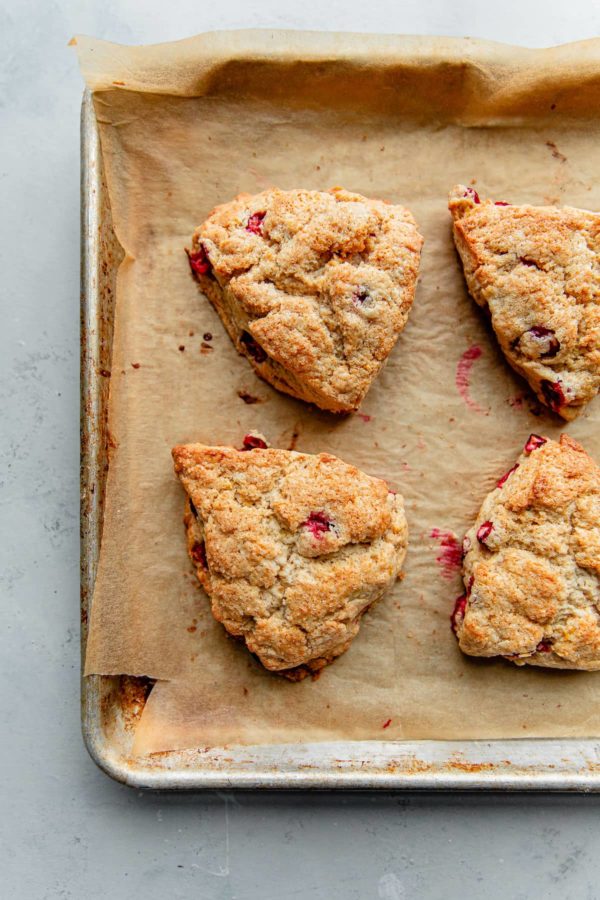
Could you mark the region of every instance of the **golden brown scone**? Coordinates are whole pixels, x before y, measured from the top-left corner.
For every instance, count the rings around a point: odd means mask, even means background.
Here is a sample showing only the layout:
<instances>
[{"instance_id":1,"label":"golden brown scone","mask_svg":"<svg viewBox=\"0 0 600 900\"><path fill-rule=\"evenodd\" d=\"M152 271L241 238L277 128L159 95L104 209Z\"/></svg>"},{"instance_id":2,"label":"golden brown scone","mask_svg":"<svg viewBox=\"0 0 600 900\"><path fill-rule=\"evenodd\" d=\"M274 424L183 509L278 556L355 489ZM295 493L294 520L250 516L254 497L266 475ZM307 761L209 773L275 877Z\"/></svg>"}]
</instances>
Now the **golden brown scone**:
<instances>
[{"instance_id":1,"label":"golden brown scone","mask_svg":"<svg viewBox=\"0 0 600 900\"><path fill-rule=\"evenodd\" d=\"M463 574L467 594L457 600L452 621L462 652L475 656L503 656L516 663L558 668L590 670L600 669L600 469L575 440L563 434L558 442L531 434L516 465L503 476L484 502L475 524L465 536Z\"/></svg>"},{"instance_id":2,"label":"golden brown scone","mask_svg":"<svg viewBox=\"0 0 600 900\"><path fill-rule=\"evenodd\" d=\"M234 636L241 638L266 668L296 680L319 670L346 651L358 631L362 615L399 576L407 545L407 527L401 495L390 492L386 484L327 454L313 455L269 448L255 435L243 440L248 452L227 447L210 447L197 443L173 448L174 468L188 495L185 517L189 553L196 567L197 576L211 600L213 616Z\"/></svg>"},{"instance_id":3,"label":"golden brown scone","mask_svg":"<svg viewBox=\"0 0 600 900\"><path fill-rule=\"evenodd\" d=\"M357 409L404 328L413 299L423 240L408 209L335 188L325 192L302 190L268 190L254 196L243 193L230 202L217 207L193 235L189 261L205 295L212 301L239 353L245 355L259 376L281 391L333 412L349 412Z\"/></svg>"},{"instance_id":4,"label":"golden brown scone","mask_svg":"<svg viewBox=\"0 0 600 900\"><path fill-rule=\"evenodd\" d=\"M600 215L571 207L542 207L509 205L503 202L481 201L475 189L459 185L450 192L449 205L454 221L454 239L463 264L468 289L478 305L489 309L493 328L502 349L511 366L527 380L541 402L568 421L576 418L584 406L600 390Z\"/></svg>"}]
</instances>

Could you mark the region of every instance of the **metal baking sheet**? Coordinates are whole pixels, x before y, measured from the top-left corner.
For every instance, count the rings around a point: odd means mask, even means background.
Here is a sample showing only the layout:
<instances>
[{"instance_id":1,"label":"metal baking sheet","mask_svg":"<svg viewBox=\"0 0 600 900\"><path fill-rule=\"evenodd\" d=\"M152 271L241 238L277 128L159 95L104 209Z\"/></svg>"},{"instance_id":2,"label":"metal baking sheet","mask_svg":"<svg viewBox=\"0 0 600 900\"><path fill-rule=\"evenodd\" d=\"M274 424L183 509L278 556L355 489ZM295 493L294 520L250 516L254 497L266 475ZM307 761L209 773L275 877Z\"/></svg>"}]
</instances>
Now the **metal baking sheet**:
<instances>
[{"instance_id":1,"label":"metal baking sheet","mask_svg":"<svg viewBox=\"0 0 600 900\"><path fill-rule=\"evenodd\" d=\"M567 740L533 739L482 741L373 741L210 748L205 748L135 757L131 750L135 728L152 684L146 679L123 676L82 676L82 723L85 743L94 761L113 778L137 788L187 790L210 788L333 789L470 789L585 791L600 791L600 740ZM81 315L81 541L81 621L82 659L85 649L87 626L102 531L104 490L110 444L107 422L107 409L116 273L123 254L113 231L107 191L104 184L98 132L90 92L84 92L81 123L82 276Z\"/></svg>"}]
</instances>

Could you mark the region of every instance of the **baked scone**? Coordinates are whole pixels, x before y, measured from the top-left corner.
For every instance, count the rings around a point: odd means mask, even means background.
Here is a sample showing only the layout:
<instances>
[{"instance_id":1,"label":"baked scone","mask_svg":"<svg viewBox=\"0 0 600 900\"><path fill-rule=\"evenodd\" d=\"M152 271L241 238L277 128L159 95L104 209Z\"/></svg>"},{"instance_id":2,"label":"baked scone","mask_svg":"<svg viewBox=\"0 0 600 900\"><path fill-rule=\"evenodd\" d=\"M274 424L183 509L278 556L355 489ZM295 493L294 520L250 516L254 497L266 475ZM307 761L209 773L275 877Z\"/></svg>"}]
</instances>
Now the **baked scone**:
<instances>
[{"instance_id":1,"label":"baked scone","mask_svg":"<svg viewBox=\"0 0 600 900\"><path fill-rule=\"evenodd\" d=\"M481 200L474 189L459 185L450 192L449 205L454 221L454 238L463 266L468 289L477 304L490 310L492 326L502 349L511 366L526 379L541 402L567 420L573 420L600 389L600 214L569 207L551 207L517 206L500 201Z\"/></svg>"},{"instance_id":2,"label":"baked scone","mask_svg":"<svg viewBox=\"0 0 600 900\"><path fill-rule=\"evenodd\" d=\"M335 413L356 411L404 327L413 301L423 239L409 210L333 187L330 191L268 190L256 195L243 194L216 209L194 233L188 261L204 293L212 301L239 353L245 355L259 376L281 391Z\"/></svg>"},{"instance_id":3,"label":"baked scone","mask_svg":"<svg viewBox=\"0 0 600 900\"><path fill-rule=\"evenodd\" d=\"M452 621L462 652L475 656L503 656L515 663L558 668L590 670L600 669L600 469L577 442L563 434L558 442L531 434L517 463L499 480L498 485L486 498L475 523L465 536L463 574L466 592L456 603Z\"/></svg>"},{"instance_id":4,"label":"baked scone","mask_svg":"<svg viewBox=\"0 0 600 900\"><path fill-rule=\"evenodd\" d=\"M199 579L211 601L213 615L232 635L241 638L266 668L296 680L317 671L346 651L359 630L361 616L400 575L407 544L407 528L402 497L390 491L385 483L328 454L313 455L267 448L263 441L255 436L243 442L248 451L192 444L173 448L175 470L188 496L184 520L187 531L188 549Z\"/></svg>"}]
</instances>

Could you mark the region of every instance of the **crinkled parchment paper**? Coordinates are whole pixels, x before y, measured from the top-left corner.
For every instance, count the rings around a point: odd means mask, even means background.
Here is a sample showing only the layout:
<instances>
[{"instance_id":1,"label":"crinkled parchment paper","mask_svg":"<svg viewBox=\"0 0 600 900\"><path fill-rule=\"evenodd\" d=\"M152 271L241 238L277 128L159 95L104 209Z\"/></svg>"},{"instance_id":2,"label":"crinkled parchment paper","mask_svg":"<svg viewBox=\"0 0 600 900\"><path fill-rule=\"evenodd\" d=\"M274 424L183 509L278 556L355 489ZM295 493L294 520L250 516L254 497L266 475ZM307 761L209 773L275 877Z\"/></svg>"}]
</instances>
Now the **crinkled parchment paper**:
<instances>
[{"instance_id":1,"label":"crinkled parchment paper","mask_svg":"<svg viewBox=\"0 0 600 900\"><path fill-rule=\"evenodd\" d=\"M93 91L116 234L126 253L119 274L109 418L113 441L102 543L86 662L86 672L143 674L158 679L137 730L136 749L143 752L216 744L352 739L600 736L600 675L528 669L461 656L449 627L449 612L461 587L454 549L498 475L511 466L531 430L556 437L566 426L539 406L501 357L482 314L467 296L452 242L445 196L455 182L475 183L480 193L515 202L600 207L600 41L535 52L473 41L293 33L245 32L208 35L159 47L125 48L83 38L77 40L83 74ZM184 495L172 473L170 447L186 441L239 445L244 432L262 430L274 446L332 452L398 488L405 496L411 536L404 580L368 615L350 651L314 681L292 684L266 672L214 622L187 558L182 520ZM426 238L420 282L410 321L358 415L337 419L284 396L260 381L233 348L217 317L190 275L183 247L213 206L243 191L256 192L270 186L322 189L335 185L410 206ZM600 398L567 430L600 460Z\"/></svg>"}]
</instances>

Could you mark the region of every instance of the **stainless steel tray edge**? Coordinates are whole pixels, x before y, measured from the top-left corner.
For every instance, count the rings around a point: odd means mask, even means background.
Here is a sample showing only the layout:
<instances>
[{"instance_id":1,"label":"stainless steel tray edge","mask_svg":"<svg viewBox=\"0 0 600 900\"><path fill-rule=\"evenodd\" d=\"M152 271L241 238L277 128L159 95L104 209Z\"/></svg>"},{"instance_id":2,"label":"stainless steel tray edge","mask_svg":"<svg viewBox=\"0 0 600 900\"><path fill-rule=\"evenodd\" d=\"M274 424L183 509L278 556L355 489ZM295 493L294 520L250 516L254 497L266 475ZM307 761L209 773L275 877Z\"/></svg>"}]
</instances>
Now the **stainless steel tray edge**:
<instances>
[{"instance_id":1,"label":"stainless steel tray edge","mask_svg":"<svg viewBox=\"0 0 600 900\"><path fill-rule=\"evenodd\" d=\"M600 740L557 740L361 742L195 749L140 758L132 755L131 747L136 715L135 705L124 707L120 680L117 676L82 676L81 704L83 740L92 758L110 777L134 787L161 790L190 790L236 788L290 789L384 789L600 791ZM118 264L118 243L107 218L108 204L103 181L99 138L91 94L84 92L81 120L81 609L81 643L83 668L88 619L101 539L104 485L108 465L106 424L115 275Z\"/></svg>"}]
</instances>

